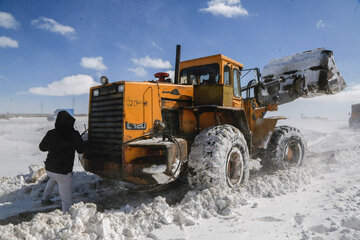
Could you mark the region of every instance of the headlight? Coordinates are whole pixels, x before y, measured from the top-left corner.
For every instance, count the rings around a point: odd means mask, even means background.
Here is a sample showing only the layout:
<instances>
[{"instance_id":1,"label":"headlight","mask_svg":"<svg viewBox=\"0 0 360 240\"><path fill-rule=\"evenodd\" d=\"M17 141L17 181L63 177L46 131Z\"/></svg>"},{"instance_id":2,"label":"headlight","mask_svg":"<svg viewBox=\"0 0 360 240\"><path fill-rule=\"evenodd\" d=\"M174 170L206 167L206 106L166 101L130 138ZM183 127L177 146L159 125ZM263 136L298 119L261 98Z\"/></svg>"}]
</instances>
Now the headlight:
<instances>
[{"instance_id":1,"label":"headlight","mask_svg":"<svg viewBox=\"0 0 360 240\"><path fill-rule=\"evenodd\" d=\"M108 78L106 76L102 76L100 79L101 84L103 84L104 85L108 83Z\"/></svg>"},{"instance_id":2,"label":"headlight","mask_svg":"<svg viewBox=\"0 0 360 240\"><path fill-rule=\"evenodd\" d=\"M94 97L99 96L99 89L95 89L94 91L93 89L93 96L96 96Z\"/></svg>"},{"instance_id":3,"label":"headlight","mask_svg":"<svg viewBox=\"0 0 360 240\"><path fill-rule=\"evenodd\" d=\"M124 85L118 85L118 92L123 92L124 90Z\"/></svg>"}]
</instances>

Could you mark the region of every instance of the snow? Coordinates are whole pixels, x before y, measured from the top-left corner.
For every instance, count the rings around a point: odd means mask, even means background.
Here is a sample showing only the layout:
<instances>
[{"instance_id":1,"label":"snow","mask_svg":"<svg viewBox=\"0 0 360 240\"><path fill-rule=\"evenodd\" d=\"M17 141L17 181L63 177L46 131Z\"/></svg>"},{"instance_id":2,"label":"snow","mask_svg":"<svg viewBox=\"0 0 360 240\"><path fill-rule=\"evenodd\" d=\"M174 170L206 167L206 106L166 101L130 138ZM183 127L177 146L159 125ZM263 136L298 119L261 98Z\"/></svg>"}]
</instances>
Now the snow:
<instances>
[{"instance_id":1,"label":"snow","mask_svg":"<svg viewBox=\"0 0 360 240\"><path fill-rule=\"evenodd\" d=\"M293 55L277 59L272 60L269 64L265 66L261 74L266 77L266 76L276 74L280 74L296 70L299 71L304 71L313 66L318 66L323 65L323 56L322 54L323 48L318 48L308 52L300 53Z\"/></svg>"},{"instance_id":2,"label":"snow","mask_svg":"<svg viewBox=\"0 0 360 240\"><path fill-rule=\"evenodd\" d=\"M45 155L39 152L37 145L41 138L52 125L43 119L29 119L23 118L0 122L1 155L14 162L11 172L3 171L8 164L3 161L0 182L0 239L231 239L336 239L347 240L360 239L360 132L348 130L346 121L334 121L319 119L286 120L280 121L280 125L293 125L303 131L308 150L305 166L288 170L270 172L262 170L257 160L252 160L249 183L246 187L234 190L220 189L208 189L200 191L189 190L186 183L172 183L158 190L134 192L134 186L112 181L104 180L92 174L79 171L74 173L73 195L75 203L67 214L60 212L59 195L55 193L56 204L45 208L39 204L46 182L41 168ZM37 164L41 167L32 166L29 174L25 168L31 164ZM16 149L26 149L20 154Z\"/></svg>"},{"instance_id":3,"label":"snow","mask_svg":"<svg viewBox=\"0 0 360 240\"><path fill-rule=\"evenodd\" d=\"M142 169L143 172L146 173L150 174L163 173L166 171L167 167L166 165L162 164L160 165L153 165L147 168Z\"/></svg>"},{"instance_id":4,"label":"snow","mask_svg":"<svg viewBox=\"0 0 360 240\"><path fill-rule=\"evenodd\" d=\"M279 80L279 90L277 93L280 105L294 100L300 97L310 98L326 94L335 94L340 92L345 89L346 85L336 66L332 52L330 52L322 48L312 50L273 60L263 68L262 73L263 79L267 82L277 79ZM266 89L262 91L263 96L272 95Z\"/></svg>"}]
</instances>

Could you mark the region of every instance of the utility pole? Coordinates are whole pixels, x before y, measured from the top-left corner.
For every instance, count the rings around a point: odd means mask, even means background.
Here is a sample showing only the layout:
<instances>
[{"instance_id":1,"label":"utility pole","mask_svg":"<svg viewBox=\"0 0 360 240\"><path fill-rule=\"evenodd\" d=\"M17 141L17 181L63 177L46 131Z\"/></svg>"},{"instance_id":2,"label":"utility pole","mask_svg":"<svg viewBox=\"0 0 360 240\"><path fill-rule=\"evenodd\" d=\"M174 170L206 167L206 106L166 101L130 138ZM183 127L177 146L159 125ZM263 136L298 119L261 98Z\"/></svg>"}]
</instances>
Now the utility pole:
<instances>
[{"instance_id":1,"label":"utility pole","mask_svg":"<svg viewBox=\"0 0 360 240\"><path fill-rule=\"evenodd\" d=\"M10 101L10 114L12 114L12 106L13 98L11 96Z\"/></svg>"},{"instance_id":2,"label":"utility pole","mask_svg":"<svg viewBox=\"0 0 360 240\"><path fill-rule=\"evenodd\" d=\"M75 96L73 96L72 99L72 105L74 112L75 115Z\"/></svg>"}]
</instances>

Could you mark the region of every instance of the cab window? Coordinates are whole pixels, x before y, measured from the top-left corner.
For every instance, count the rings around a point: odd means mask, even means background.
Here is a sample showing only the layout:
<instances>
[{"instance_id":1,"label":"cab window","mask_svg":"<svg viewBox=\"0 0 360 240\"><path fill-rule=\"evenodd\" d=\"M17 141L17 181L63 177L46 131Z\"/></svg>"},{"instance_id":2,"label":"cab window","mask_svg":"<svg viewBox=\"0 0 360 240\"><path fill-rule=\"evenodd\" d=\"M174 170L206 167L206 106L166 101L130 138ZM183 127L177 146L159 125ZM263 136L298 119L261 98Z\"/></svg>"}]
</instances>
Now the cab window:
<instances>
[{"instance_id":1,"label":"cab window","mask_svg":"<svg viewBox=\"0 0 360 240\"><path fill-rule=\"evenodd\" d=\"M239 97L241 96L241 92L240 75L240 71L238 69L234 68L233 73L234 89L234 95L235 97Z\"/></svg>"},{"instance_id":2,"label":"cab window","mask_svg":"<svg viewBox=\"0 0 360 240\"><path fill-rule=\"evenodd\" d=\"M241 71L241 85L243 86L242 97L245 99L249 98L253 98L255 96L254 87L258 80L257 79L257 74L255 70L253 69L245 69Z\"/></svg>"},{"instance_id":3,"label":"cab window","mask_svg":"<svg viewBox=\"0 0 360 240\"><path fill-rule=\"evenodd\" d=\"M224 68L224 85L230 85L230 67L227 65L225 65Z\"/></svg>"},{"instance_id":4,"label":"cab window","mask_svg":"<svg viewBox=\"0 0 360 240\"><path fill-rule=\"evenodd\" d=\"M181 70L180 75L180 84L193 85L215 85L219 83L219 65L217 64L207 64L209 65L205 65L187 68Z\"/></svg>"}]
</instances>

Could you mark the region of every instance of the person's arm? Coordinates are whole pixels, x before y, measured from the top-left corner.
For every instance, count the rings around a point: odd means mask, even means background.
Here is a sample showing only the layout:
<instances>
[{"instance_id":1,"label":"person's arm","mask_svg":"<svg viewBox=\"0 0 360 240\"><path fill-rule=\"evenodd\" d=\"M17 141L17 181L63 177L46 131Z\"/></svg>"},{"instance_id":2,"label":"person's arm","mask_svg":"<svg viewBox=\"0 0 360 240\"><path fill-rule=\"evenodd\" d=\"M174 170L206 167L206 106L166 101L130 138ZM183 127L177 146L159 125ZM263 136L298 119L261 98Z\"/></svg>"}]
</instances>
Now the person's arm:
<instances>
[{"instance_id":1,"label":"person's arm","mask_svg":"<svg viewBox=\"0 0 360 240\"><path fill-rule=\"evenodd\" d=\"M84 152L85 148L85 144L82 139L78 131L76 131L75 136L75 148L77 152L81 154L82 153Z\"/></svg>"},{"instance_id":2,"label":"person's arm","mask_svg":"<svg viewBox=\"0 0 360 240\"><path fill-rule=\"evenodd\" d=\"M49 151L50 149L50 138L49 134L50 135L48 131L45 136L42 140L39 145L39 149L42 151Z\"/></svg>"}]
</instances>

